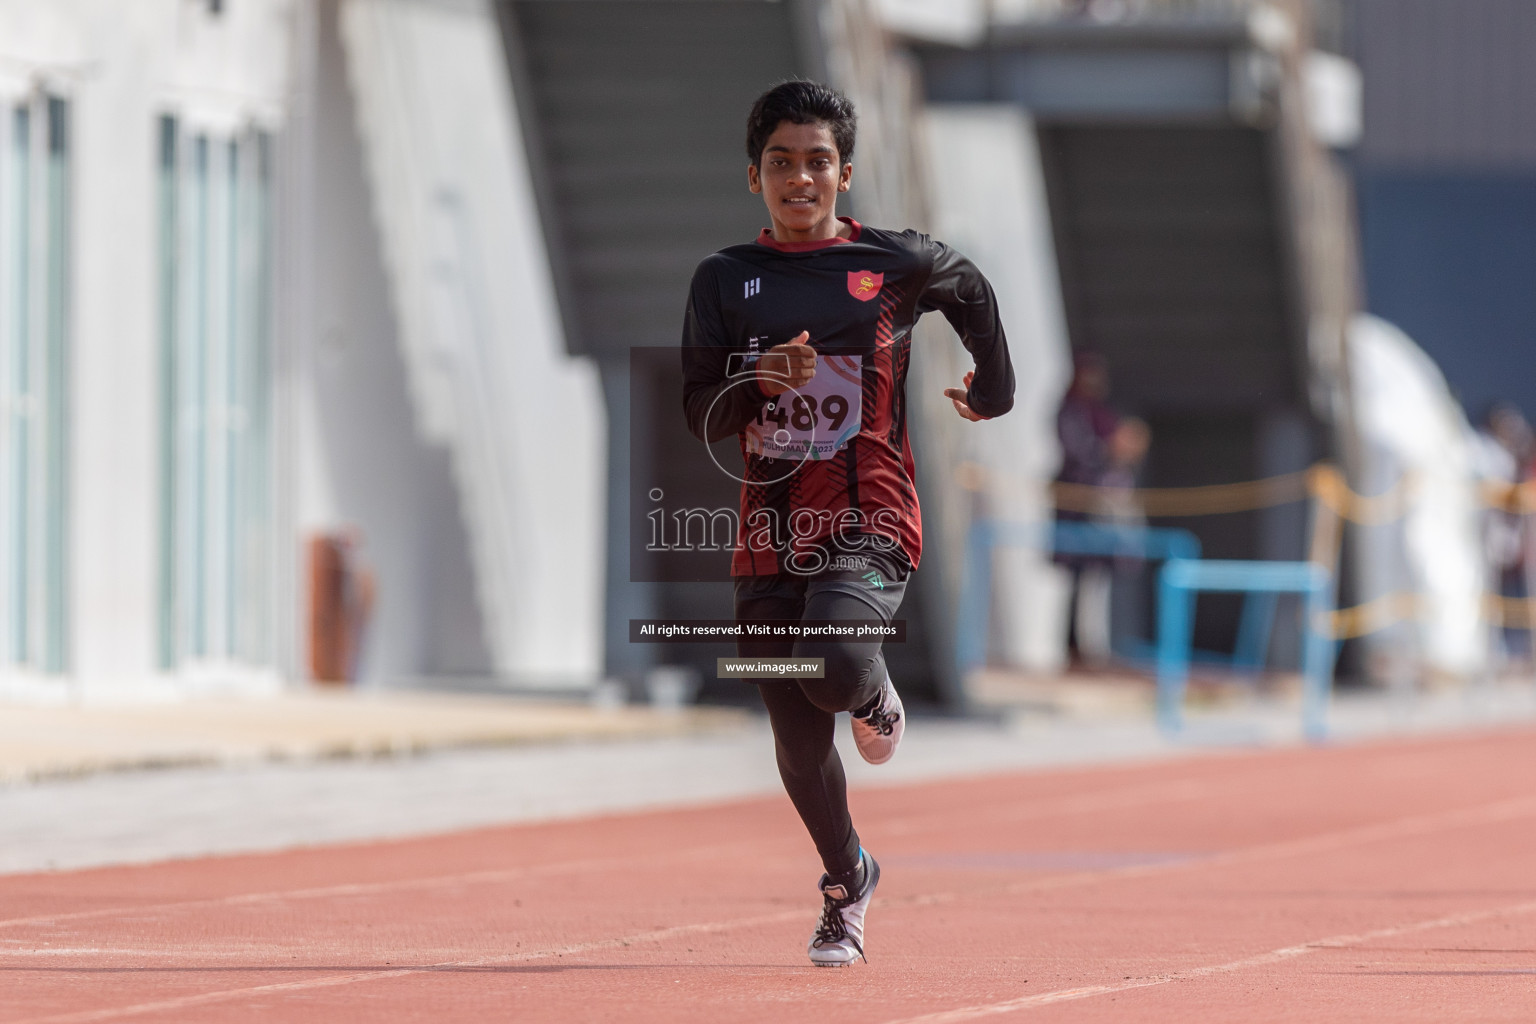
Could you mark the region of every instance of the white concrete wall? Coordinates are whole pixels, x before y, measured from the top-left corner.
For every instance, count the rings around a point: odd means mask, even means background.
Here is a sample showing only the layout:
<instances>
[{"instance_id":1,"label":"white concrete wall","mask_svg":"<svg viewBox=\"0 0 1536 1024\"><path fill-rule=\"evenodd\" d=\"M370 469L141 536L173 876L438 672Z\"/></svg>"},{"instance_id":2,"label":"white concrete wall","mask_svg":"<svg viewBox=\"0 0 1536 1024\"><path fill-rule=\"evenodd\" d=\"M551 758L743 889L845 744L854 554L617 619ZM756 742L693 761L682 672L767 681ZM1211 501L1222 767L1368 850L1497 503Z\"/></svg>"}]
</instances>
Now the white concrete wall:
<instances>
[{"instance_id":1,"label":"white concrete wall","mask_svg":"<svg viewBox=\"0 0 1536 1024\"><path fill-rule=\"evenodd\" d=\"M302 676L306 658L303 540L314 532L359 527L380 593L361 664L364 682L380 685L425 677L491 673L467 535L447 448L425 439L410 395L338 27L337 0L235 0L216 16L193 0L0 0L0 98L44 85L70 100L72 167L70 407L69 672L64 679L0 679L0 696L57 699L82 694L93 699L171 698L215 686L251 692ZM158 118L173 113L186 129L224 135L255 125L275 134L277 165L274 475L279 652L272 666L204 666L167 675L157 668L160 381Z\"/></svg>"},{"instance_id":2,"label":"white concrete wall","mask_svg":"<svg viewBox=\"0 0 1536 1024\"><path fill-rule=\"evenodd\" d=\"M286 82L290 0L244 0L217 17L187 0L0 0L0 93L43 86L69 100L72 177L70 407L68 584L71 679L89 695L125 696L173 690L155 666L159 430L156 157L157 117L168 113L207 127L280 124Z\"/></svg>"},{"instance_id":3,"label":"white concrete wall","mask_svg":"<svg viewBox=\"0 0 1536 1024\"><path fill-rule=\"evenodd\" d=\"M495 18L488 0L343 0L341 26L364 160L405 370L420 432L446 447L469 543L484 634L499 677L513 684L546 686L591 684L601 671L601 605L606 425L603 400L593 364L567 355L537 209Z\"/></svg>"},{"instance_id":4,"label":"white concrete wall","mask_svg":"<svg viewBox=\"0 0 1536 1024\"><path fill-rule=\"evenodd\" d=\"M355 527L363 534L362 556L378 577L378 598L361 660L361 682L371 686L395 685L423 677L488 674L492 668L484 643L471 563L447 449L424 438L414 409L360 142L335 0L321 0L303 13L299 27L297 107L288 135L285 259L289 260L286 326L291 335L284 391L290 395L295 463L293 494L295 557L305 536ZM297 669L303 670L307 641L300 622L295 628ZM293 611L303 620L302 586Z\"/></svg>"},{"instance_id":5,"label":"white concrete wall","mask_svg":"<svg viewBox=\"0 0 1536 1024\"><path fill-rule=\"evenodd\" d=\"M1015 406L1008 416L968 428L969 457L984 468L977 511L993 519L1047 526L1051 516L1047 488L1060 460L1054 416L1070 375L1070 357L1043 180L1032 122L1016 105L932 105L927 110L929 177L937 236L969 256L986 275L997 293L1017 381ZM994 559L992 650L1001 660L1025 668L1052 672L1064 664L1066 584L1042 550L1015 547L999 550Z\"/></svg>"}]
</instances>

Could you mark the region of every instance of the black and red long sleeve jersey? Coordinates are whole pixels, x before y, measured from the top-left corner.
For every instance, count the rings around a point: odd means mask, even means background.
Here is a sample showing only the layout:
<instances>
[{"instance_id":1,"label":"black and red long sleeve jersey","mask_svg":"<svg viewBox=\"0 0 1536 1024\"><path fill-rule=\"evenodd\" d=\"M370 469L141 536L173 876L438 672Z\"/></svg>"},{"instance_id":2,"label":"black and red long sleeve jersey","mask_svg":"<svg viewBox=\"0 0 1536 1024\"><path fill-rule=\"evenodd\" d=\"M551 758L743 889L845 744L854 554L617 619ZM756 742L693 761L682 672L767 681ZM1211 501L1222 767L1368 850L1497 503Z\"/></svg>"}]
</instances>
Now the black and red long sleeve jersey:
<instances>
[{"instance_id":1,"label":"black and red long sleeve jersey","mask_svg":"<svg viewBox=\"0 0 1536 1024\"><path fill-rule=\"evenodd\" d=\"M921 524L913 459L907 437L905 389L912 328L922 313L941 311L959 335L976 363L967 402L980 416L1000 416L1013 406L1014 377L993 291L978 269L960 253L915 231L889 232L850 221L850 237L803 243L779 243L765 230L755 242L726 248L701 261L693 277L683 332L684 405L690 430L706 443L739 434L744 462L739 528L731 575L757 576L797 570L784 561L794 553L869 535L893 542L914 569L921 555ZM805 330L818 355L814 379L804 387L769 398L755 380L755 357Z\"/></svg>"}]
</instances>

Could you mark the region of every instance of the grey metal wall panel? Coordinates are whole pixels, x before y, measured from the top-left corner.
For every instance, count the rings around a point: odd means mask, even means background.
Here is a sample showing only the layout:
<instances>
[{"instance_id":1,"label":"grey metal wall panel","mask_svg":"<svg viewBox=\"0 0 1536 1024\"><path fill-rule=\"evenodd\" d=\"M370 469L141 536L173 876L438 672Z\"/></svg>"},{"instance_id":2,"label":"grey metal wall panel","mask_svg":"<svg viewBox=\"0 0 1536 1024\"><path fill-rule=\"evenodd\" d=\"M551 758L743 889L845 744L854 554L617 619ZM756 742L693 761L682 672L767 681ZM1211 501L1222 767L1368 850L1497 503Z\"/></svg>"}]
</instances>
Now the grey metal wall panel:
<instances>
[{"instance_id":1,"label":"grey metal wall panel","mask_svg":"<svg viewBox=\"0 0 1536 1024\"><path fill-rule=\"evenodd\" d=\"M1081 52L1044 51L1010 54L999 63L999 83L1005 95L1020 102L1037 117L1070 116L1117 117L1226 116L1229 106L1230 56L1222 49L1144 50Z\"/></svg>"},{"instance_id":2,"label":"grey metal wall panel","mask_svg":"<svg viewBox=\"0 0 1536 1024\"><path fill-rule=\"evenodd\" d=\"M563 307L574 348L597 355L614 354L635 345L677 345L689 280L699 259L726 245L751 239L766 221L761 202L746 192L745 115L755 97L771 84L804 70L797 55L791 5L765 2L699 2L695 0L585 0L579 3L507 0L524 66L520 77L530 91L544 167L546 212L562 261Z\"/></svg>"},{"instance_id":3,"label":"grey metal wall panel","mask_svg":"<svg viewBox=\"0 0 1536 1024\"><path fill-rule=\"evenodd\" d=\"M1364 80L1364 134L1357 154L1365 165L1421 170L1514 172L1536 170L1536 3L1531 0L1354 0L1356 49Z\"/></svg>"}]
</instances>

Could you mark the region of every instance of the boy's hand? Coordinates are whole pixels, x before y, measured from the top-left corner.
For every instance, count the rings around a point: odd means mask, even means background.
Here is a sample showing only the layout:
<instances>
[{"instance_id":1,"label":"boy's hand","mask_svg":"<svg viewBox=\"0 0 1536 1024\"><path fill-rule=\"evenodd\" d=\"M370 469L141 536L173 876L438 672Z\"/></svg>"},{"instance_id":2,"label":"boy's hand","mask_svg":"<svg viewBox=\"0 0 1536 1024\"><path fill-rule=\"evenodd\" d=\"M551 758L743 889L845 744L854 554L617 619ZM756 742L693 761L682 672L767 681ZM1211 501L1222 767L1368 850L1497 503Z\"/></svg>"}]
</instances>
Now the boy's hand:
<instances>
[{"instance_id":1,"label":"boy's hand","mask_svg":"<svg viewBox=\"0 0 1536 1024\"><path fill-rule=\"evenodd\" d=\"M944 395L951 399L958 414L965 419L975 422L985 421L991 418L976 414L966 403L967 393L974 376L974 370L965 374L962 388L949 388L944 390Z\"/></svg>"},{"instance_id":2,"label":"boy's hand","mask_svg":"<svg viewBox=\"0 0 1536 1024\"><path fill-rule=\"evenodd\" d=\"M776 396L793 388L798 389L808 383L815 374L816 352L808 343L808 332L804 331L786 343L775 346L763 355L758 365L758 384L768 396Z\"/></svg>"}]
</instances>

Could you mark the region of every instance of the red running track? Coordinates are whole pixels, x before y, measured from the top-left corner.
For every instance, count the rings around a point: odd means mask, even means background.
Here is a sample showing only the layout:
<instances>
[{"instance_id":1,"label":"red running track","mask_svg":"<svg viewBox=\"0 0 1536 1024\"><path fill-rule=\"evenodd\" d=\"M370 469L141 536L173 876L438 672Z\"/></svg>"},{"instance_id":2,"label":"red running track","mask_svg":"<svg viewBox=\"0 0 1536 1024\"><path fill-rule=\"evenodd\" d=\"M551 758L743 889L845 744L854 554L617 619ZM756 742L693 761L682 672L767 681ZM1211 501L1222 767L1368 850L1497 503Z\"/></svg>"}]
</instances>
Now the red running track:
<instances>
[{"instance_id":1,"label":"red running track","mask_svg":"<svg viewBox=\"0 0 1536 1024\"><path fill-rule=\"evenodd\" d=\"M815 855L784 798L374 844L0 879L0 1022L622 1021L687 1022L1238 1021L1533 1021L1536 1010L1536 730L1524 730L1343 748L1235 754L1113 768L1007 775L855 793L856 820L885 873L869 917L869 963L843 969L813 969L802 952L818 910Z\"/></svg>"}]
</instances>

